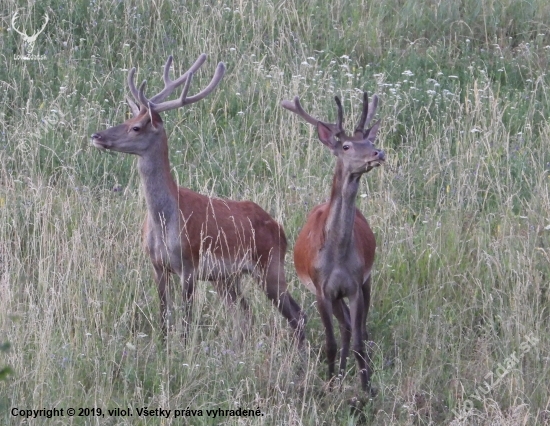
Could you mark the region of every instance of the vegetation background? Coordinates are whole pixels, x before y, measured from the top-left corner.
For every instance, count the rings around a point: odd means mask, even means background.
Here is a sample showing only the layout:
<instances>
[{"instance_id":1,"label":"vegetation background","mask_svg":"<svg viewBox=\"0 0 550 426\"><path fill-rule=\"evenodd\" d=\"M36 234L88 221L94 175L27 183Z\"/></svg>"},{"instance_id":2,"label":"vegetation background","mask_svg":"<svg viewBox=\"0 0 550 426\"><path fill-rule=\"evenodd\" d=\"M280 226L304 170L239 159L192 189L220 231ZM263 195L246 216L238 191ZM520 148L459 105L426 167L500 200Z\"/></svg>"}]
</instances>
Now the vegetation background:
<instances>
[{"instance_id":1,"label":"vegetation background","mask_svg":"<svg viewBox=\"0 0 550 426\"><path fill-rule=\"evenodd\" d=\"M550 76L550 3L546 0L423 0L131 1L127 0L27 1L0 0L0 342L10 342L11 350L0 354L0 366L13 370L0 384L0 424L22 424L22 418L10 416L10 408L132 408L134 417L68 417L33 420L30 424L260 424L273 425L400 424L550 425L549 281L550 277ZM129 67L138 66L138 80L147 79L151 91L161 86L162 65L171 53L178 73L204 52L210 56L193 81L192 92L208 82L218 61L225 61L228 71L219 88L204 101L163 115L169 138L172 172L180 184L207 195L255 201L282 223L291 242L286 265L292 293L309 315L307 351L301 356L290 343L288 326L251 280L245 287L256 319L249 336L243 341L239 326L207 282L198 286L193 341L185 347L177 333L162 343L158 323L159 306L149 262L140 247L140 229L146 208L133 157L99 152L91 146L89 135L128 118L126 77ZM292 264L292 244L310 209L327 198L335 161L317 140L315 130L278 105L298 94L309 112L330 121L335 117L334 95L342 95L348 126L359 116L362 90L380 95L383 124L378 141L387 154L388 164L364 176L358 204L376 233L378 246L368 327L372 340L377 396L366 404L360 416L350 414L349 399L361 393L352 358L341 391L327 392L323 349L324 335L313 298L297 280ZM137 418L136 407L183 409L262 409L261 418L195 416L181 419ZM34 53L47 56L43 61L15 60L23 52L22 37L11 29L11 17L18 10L18 28L31 34L48 14L50 21L37 39ZM498 383L491 385L490 376L514 354L518 359ZM529 335L537 339L522 356L521 345Z\"/></svg>"}]
</instances>

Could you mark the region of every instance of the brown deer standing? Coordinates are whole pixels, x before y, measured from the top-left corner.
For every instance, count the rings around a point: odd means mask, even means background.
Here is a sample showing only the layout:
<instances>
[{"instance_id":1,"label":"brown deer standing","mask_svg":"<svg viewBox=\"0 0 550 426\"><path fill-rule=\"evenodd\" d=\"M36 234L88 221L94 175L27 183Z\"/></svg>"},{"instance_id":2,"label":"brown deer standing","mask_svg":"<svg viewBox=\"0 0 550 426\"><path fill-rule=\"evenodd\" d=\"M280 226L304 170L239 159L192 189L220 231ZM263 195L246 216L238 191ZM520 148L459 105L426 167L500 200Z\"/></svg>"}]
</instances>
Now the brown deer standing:
<instances>
[{"instance_id":1,"label":"brown deer standing","mask_svg":"<svg viewBox=\"0 0 550 426\"><path fill-rule=\"evenodd\" d=\"M182 288L186 323L190 323L195 282L199 280L211 281L222 298L231 305L239 301L242 308L248 313L248 306L240 293L239 278L243 273L252 273L261 284L268 297L288 321L300 343L304 340L304 317L300 308L288 292L284 271L284 264L287 242L283 229L267 212L251 201L235 201L212 198L182 187L178 187L170 172L167 138L159 113L194 103L204 98L215 89L225 73L224 63L219 63L213 78L207 87L194 96L187 96L193 74L205 61L206 55L202 54L188 71L172 82L169 76L173 56L169 56L164 68L164 89L148 100L144 94L145 80L137 90L134 81L135 67L129 72L128 85L139 106L128 98L134 117L119 125L91 135L93 143L97 148L138 155L138 169L144 189L147 206L147 214L143 227L143 240L145 248L153 264L160 302L162 329L166 335L167 309L167 284L171 273L177 274ZM177 100L164 101L176 88L184 83L182 94Z\"/></svg>"},{"instance_id":2,"label":"brown deer standing","mask_svg":"<svg viewBox=\"0 0 550 426\"><path fill-rule=\"evenodd\" d=\"M294 256L295 267L299 278L306 287L316 294L317 305L326 333L326 347L330 379L334 377L337 348L332 321L333 313L339 322L342 344L339 373L344 375L352 334L354 352L359 370L362 388L367 391L370 386L371 368L365 352L365 342L368 338L366 322L370 301L371 272L374 260L376 244L374 235L365 218L355 205L360 179L363 174L385 161L385 153L373 146L380 124L378 120L371 128L364 130L375 114L378 100L376 94L369 108L367 93L365 91L362 115L353 136L348 136L343 129L343 109L339 98L335 97L338 110L338 123L324 123L312 117L303 110L297 96L293 102L284 100L281 105L317 127L319 139L337 158L331 193L330 201L315 207L311 212L295 243ZM344 300L345 296L349 299L350 310Z\"/></svg>"}]
</instances>

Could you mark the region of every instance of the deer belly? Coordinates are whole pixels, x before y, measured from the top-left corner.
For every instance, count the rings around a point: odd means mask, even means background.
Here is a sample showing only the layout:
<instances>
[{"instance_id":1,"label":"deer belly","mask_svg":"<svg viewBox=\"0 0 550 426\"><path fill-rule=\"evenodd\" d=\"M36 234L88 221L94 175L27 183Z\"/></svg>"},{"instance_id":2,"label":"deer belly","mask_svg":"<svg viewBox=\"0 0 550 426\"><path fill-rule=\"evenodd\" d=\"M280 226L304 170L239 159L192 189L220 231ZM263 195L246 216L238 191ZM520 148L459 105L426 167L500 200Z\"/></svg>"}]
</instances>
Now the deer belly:
<instances>
[{"instance_id":1,"label":"deer belly","mask_svg":"<svg viewBox=\"0 0 550 426\"><path fill-rule=\"evenodd\" d=\"M214 281L228 278L228 277L244 273L253 273L255 265L250 259L246 257L236 259L217 256L210 252L206 252L200 256L199 265L199 279L207 281Z\"/></svg>"}]
</instances>

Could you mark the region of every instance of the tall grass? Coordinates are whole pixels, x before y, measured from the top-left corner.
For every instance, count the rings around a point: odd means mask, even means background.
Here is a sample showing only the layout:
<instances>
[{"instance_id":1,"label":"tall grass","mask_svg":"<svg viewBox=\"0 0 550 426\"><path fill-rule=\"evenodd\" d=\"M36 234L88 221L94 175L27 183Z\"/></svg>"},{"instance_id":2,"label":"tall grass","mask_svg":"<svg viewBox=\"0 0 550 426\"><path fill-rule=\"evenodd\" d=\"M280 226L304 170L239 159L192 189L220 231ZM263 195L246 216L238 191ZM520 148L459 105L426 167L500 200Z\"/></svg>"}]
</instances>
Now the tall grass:
<instances>
[{"instance_id":1,"label":"tall grass","mask_svg":"<svg viewBox=\"0 0 550 426\"><path fill-rule=\"evenodd\" d=\"M88 2L3 2L0 44L0 285L0 342L10 341L11 351L0 354L0 368L8 364L14 373L0 383L1 423L21 424L10 409L69 408L132 408L134 417L65 417L35 420L37 424L256 424L541 424L550 424L549 362L550 192L550 137L549 110L550 6L545 0L514 1L278 1L140 2L95 0ZM207 283L197 285L193 337L186 345L176 333L162 343L158 321L159 306L148 259L141 250L140 228L146 210L133 157L101 153L90 146L89 134L126 119L126 71L135 65L151 91L160 87L162 66L171 53L178 73L204 51L210 58L193 80L193 89L207 84L218 60L226 62L228 72L218 89L204 101L163 115L171 149L172 171L180 184L209 195L257 202L282 223L292 243L311 208L328 197L334 161L317 140L315 131L279 106L280 100L299 95L310 113L331 121L335 116L334 94L342 95L348 127L359 113L362 90L379 93L383 123L378 143L387 152L388 164L364 177L358 204L376 233L378 246L368 330L374 343L374 384L379 391L358 416L351 413L348 400L361 394L353 362L340 390L327 392L323 350L324 334L313 298L296 279L289 250L286 266L291 292L309 315L307 349L301 354L292 346L287 324L251 280L243 283L255 317L251 331L244 338L234 317ZM137 407L173 409L260 408L261 418L196 416L180 419L136 416ZM10 29L14 11L20 10L19 25L30 34L47 12L51 20L34 47L46 60L18 62L13 55L22 53L21 37ZM503 379L480 399L471 397L493 371L519 349L529 334L539 339ZM474 405L466 417L459 416L469 399Z\"/></svg>"}]
</instances>

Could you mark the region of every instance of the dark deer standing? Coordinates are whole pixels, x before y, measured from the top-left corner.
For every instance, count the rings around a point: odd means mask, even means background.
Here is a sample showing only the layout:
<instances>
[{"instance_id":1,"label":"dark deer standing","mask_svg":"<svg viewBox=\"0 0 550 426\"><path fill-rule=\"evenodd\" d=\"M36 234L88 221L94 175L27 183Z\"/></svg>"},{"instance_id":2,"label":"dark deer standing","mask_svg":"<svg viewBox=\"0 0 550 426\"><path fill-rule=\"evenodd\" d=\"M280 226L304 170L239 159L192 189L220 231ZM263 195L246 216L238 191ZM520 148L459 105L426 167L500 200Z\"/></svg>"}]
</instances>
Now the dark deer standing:
<instances>
[{"instance_id":1,"label":"dark deer standing","mask_svg":"<svg viewBox=\"0 0 550 426\"><path fill-rule=\"evenodd\" d=\"M98 148L138 155L138 169L144 189L147 206L147 214L143 227L143 240L145 248L153 264L160 302L162 329L166 335L167 309L167 284L171 273L177 274L182 288L186 323L190 323L194 288L197 280L211 281L220 295L230 304L235 304L238 300L243 310L248 311L248 306L240 293L239 278L243 273L252 273L262 286L268 297L288 321L300 343L304 340L303 328L305 320L300 308L288 292L284 271L284 261L287 245L287 241L282 227L254 202L225 200L204 196L184 187L178 187L170 172L167 138L159 113L194 103L204 98L214 90L224 75L225 67L223 63L219 63L213 78L207 87L194 96L188 96L192 76L205 61L206 55L202 54L188 71L172 82L169 76L173 56L169 56L164 68L164 89L149 99L144 96L145 80L137 90L134 81L135 68L129 71L128 84L131 92L139 105L128 99L134 116L124 123L92 135L93 144ZM183 84L183 91L177 100L164 101L176 88Z\"/></svg>"},{"instance_id":2,"label":"dark deer standing","mask_svg":"<svg viewBox=\"0 0 550 426\"><path fill-rule=\"evenodd\" d=\"M294 251L294 261L298 277L306 287L316 294L317 305L326 333L326 347L330 379L334 378L337 347L332 320L333 313L339 322L342 344L339 373L344 375L352 334L354 351L360 375L362 388L367 391L370 386L371 367L365 353L365 342L368 338L366 322L370 302L371 274L376 246L375 237L367 221L355 204L361 176L386 160L384 152L375 148L374 144L380 124L378 120L369 130L364 128L373 120L378 100L375 94L371 106L365 91L362 115L353 136L348 136L343 129L343 109L339 98L335 97L338 110L338 123L324 123L312 117L303 110L298 97L294 97L294 102L284 100L281 105L317 127L319 139L337 158L330 199L327 203L316 206L311 212L297 239ZM350 309L343 300L349 298Z\"/></svg>"}]
</instances>

